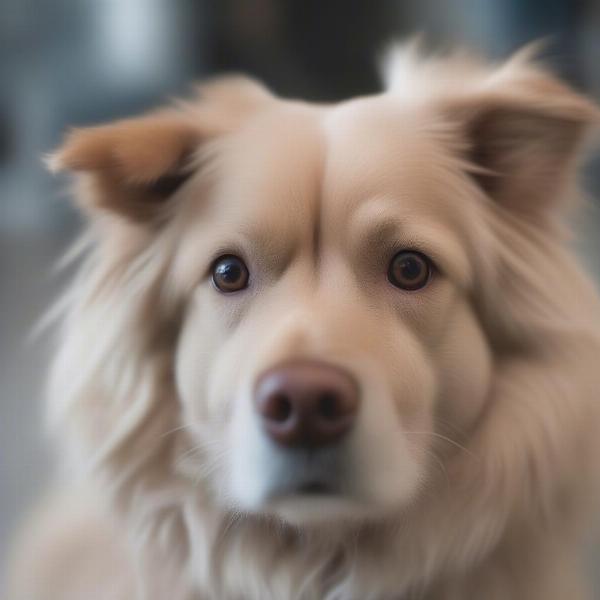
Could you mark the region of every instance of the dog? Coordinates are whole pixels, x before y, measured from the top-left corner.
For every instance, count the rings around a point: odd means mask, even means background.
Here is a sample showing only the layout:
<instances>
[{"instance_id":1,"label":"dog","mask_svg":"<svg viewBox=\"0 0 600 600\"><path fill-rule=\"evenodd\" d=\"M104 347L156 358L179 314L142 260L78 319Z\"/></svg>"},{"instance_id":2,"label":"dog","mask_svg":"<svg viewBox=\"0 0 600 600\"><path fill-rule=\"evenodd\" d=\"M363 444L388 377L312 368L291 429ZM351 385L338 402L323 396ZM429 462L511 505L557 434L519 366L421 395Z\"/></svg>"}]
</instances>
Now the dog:
<instances>
[{"instance_id":1,"label":"dog","mask_svg":"<svg viewBox=\"0 0 600 600\"><path fill-rule=\"evenodd\" d=\"M463 53L429 57L411 45L394 48L385 61L386 92L329 105L282 99L251 79L235 76L209 82L192 98L135 118L72 131L48 163L53 170L74 172L75 200L88 221L79 271L60 308L60 336L49 385L49 422L64 456L60 482L33 516L15 551L13 600L405 600L582 600L591 596L581 556L595 519L600 443L600 304L594 286L579 268L568 238L573 208L578 205L577 167L600 115L598 108L539 65L529 49L498 65Z\"/></svg>"}]
</instances>

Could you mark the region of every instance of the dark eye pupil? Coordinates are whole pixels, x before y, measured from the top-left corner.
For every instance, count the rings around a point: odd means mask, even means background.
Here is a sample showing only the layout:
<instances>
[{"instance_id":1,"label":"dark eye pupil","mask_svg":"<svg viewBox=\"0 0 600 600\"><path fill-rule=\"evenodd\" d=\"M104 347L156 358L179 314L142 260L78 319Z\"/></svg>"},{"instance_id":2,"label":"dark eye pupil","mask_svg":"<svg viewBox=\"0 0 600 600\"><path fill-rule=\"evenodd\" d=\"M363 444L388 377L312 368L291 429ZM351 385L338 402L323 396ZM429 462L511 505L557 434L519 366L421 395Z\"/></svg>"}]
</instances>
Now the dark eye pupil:
<instances>
[{"instance_id":1,"label":"dark eye pupil","mask_svg":"<svg viewBox=\"0 0 600 600\"><path fill-rule=\"evenodd\" d=\"M388 278L391 283L397 287L408 290L416 290L425 286L429 279L430 275L430 262L425 256L417 252L403 251L397 254L391 261L388 272Z\"/></svg>"},{"instance_id":2,"label":"dark eye pupil","mask_svg":"<svg viewBox=\"0 0 600 600\"><path fill-rule=\"evenodd\" d=\"M230 283L235 283L241 276L242 270L240 265L232 261L225 262L225 261L218 266L216 271L221 280Z\"/></svg>"},{"instance_id":3,"label":"dark eye pupil","mask_svg":"<svg viewBox=\"0 0 600 600\"><path fill-rule=\"evenodd\" d=\"M412 280L417 279L421 275L422 271L422 266L421 262L417 260L413 257L409 256L401 260L400 263L399 268L403 277L408 280Z\"/></svg>"},{"instance_id":4,"label":"dark eye pupil","mask_svg":"<svg viewBox=\"0 0 600 600\"><path fill-rule=\"evenodd\" d=\"M242 260L234 256L225 256L216 260L213 267L213 281L215 285L220 291L227 292L232 292L240 290L247 286L249 274L246 266Z\"/></svg>"}]
</instances>

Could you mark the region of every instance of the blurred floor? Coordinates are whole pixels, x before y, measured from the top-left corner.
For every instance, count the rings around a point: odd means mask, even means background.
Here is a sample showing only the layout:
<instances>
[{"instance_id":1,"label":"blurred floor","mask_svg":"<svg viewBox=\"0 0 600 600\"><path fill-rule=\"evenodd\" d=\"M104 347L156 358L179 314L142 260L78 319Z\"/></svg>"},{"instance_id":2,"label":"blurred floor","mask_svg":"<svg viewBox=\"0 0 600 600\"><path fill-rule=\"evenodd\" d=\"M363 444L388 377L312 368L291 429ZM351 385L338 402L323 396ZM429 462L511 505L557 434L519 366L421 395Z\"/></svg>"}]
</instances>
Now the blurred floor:
<instances>
[{"instance_id":1,"label":"blurred floor","mask_svg":"<svg viewBox=\"0 0 600 600\"><path fill-rule=\"evenodd\" d=\"M45 482L52 462L48 456L49 448L44 442L41 403L43 386L49 360L51 343L48 337L34 341L29 334L40 317L58 294L61 278L53 275L53 265L65 246L65 233L47 231L43 233L0 234L0 469L0 566L3 562L12 531Z\"/></svg>"}]
</instances>

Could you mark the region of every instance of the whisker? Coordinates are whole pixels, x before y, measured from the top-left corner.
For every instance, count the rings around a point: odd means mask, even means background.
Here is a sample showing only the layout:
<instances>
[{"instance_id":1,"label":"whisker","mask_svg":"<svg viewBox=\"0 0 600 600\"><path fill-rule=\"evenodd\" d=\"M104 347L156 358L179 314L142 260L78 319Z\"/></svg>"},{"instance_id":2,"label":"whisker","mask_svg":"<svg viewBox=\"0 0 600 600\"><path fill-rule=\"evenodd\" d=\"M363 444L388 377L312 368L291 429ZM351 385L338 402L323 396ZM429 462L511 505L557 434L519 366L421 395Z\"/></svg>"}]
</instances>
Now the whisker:
<instances>
[{"instance_id":1,"label":"whisker","mask_svg":"<svg viewBox=\"0 0 600 600\"><path fill-rule=\"evenodd\" d=\"M467 438L467 432L463 429L458 427L454 424L446 420L436 416L435 420L436 424L440 427L440 429L444 430L456 437L463 439Z\"/></svg>"},{"instance_id":2,"label":"whisker","mask_svg":"<svg viewBox=\"0 0 600 600\"><path fill-rule=\"evenodd\" d=\"M202 465L199 472L205 477L208 475L213 473L217 469L222 467L222 460L223 456L214 456L211 460L206 462L206 464Z\"/></svg>"},{"instance_id":3,"label":"whisker","mask_svg":"<svg viewBox=\"0 0 600 600\"><path fill-rule=\"evenodd\" d=\"M411 435L427 435L439 438L447 442L468 454L473 458L477 459L478 457L471 451L463 445L450 438L446 436L436 432L426 431L407 431L404 433Z\"/></svg>"},{"instance_id":4,"label":"whisker","mask_svg":"<svg viewBox=\"0 0 600 600\"><path fill-rule=\"evenodd\" d=\"M205 448L201 445L196 445L182 453L178 456L175 462L175 466L178 466L184 461L195 454L200 454Z\"/></svg>"},{"instance_id":5,"label":"whisker","mask_svg":"<svg viewBox=\"0 0 600 600\"><path fill-rule=\"evenodd\" d=\"M181 453L177 458L175 465L179 466L183 461L196 453L200 454L203 452L210 452L220 458L226 454L226 450L222 449L220 440L214 440L206 439L204 440ZM217 450L213 449L217 447Z\"/></svg>"},{"instance_id":6,"label":"whisker","mask_svg":"<svg viewBox=\"0 0 600 600\"><path fill-rule=\"evenodd\" d=\"M191 424L184 424L169 430L160 434L159 438L163 438L173 434L177 432L191 428Z\"/></svg>"}]
</instances>

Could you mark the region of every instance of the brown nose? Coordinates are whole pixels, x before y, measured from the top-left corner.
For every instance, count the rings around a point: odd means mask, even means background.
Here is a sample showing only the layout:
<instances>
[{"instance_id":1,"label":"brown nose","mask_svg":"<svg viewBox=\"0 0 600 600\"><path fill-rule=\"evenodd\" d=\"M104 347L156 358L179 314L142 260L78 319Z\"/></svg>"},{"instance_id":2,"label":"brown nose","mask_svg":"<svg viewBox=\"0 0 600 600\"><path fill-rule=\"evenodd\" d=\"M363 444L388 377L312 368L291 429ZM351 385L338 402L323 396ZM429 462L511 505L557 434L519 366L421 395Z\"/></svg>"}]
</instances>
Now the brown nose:
<instances>
[{"instance_id":1,"label":"brown nose","mask_svg":"<svg viewBox=\"0 0 600 600\"><path fill-rule=\"evenodd\" d=\"M269 370L259 379L255 394L255 405L266 431L273 441L283 446L313 448L335 443L343 437L353 425L359 406L358 388L354 379L342 369L325 363L314 361L297 361Z\"/></svg>"}]
</instances>

